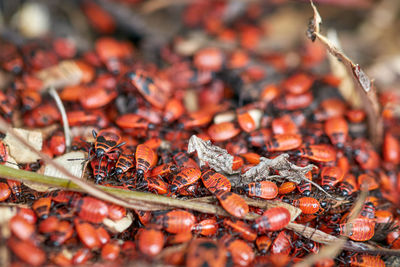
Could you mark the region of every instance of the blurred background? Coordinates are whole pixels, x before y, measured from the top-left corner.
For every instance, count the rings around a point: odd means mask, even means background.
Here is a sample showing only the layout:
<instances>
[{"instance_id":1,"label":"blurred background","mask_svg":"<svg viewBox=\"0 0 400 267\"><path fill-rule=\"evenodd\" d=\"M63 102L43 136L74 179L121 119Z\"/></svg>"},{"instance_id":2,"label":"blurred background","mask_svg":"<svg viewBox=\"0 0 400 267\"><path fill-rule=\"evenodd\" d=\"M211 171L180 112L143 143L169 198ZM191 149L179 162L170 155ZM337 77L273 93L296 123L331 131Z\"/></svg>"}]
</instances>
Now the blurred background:
<instances>
[{"instance_id":1,"label":"blurred background","mask_svg":"<svg viewBox=\"0 0 400 267\"><path fill-rule=\"evenodd\" d=\"M29 39L43 38L47 36L68 38L80 51L91 49L98 34L108 34L133 41L141 51L140 56L150 60L157 60L159 48L166 44L173 43L173 49L181 54L190 55L205 45L227 46L226 42L218 42L222 40L233 39L225 49L234 49L238 46L249 46L253 52L262 54L266 51L288 52L297 50L299 46L303 46L307 38L305 34L312 11L308 1L294 0L135 0L106 0L84 1L44 0L40 1L0 0L0 29L2 38L21 45ZM316 0L323 22L323 32L330 38L337 38L346 54L355 62L360 64L375 81L379 88L398 88L400 74L400 19L399 15L400 1L396 0ZM296 53L289 54L289 65L293 66L299 63ZM318 54L320 49L315 44L312 49Z\"/></svg>"}]
</instances>

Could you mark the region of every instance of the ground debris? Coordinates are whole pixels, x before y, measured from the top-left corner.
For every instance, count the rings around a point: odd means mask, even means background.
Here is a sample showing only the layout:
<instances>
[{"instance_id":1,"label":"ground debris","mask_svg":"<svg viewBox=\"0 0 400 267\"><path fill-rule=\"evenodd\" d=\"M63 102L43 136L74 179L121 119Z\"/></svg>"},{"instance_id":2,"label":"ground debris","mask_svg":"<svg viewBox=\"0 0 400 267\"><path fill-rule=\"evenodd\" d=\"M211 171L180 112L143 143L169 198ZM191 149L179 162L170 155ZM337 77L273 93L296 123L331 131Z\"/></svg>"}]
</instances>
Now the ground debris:
<instances>
[{"instance_id":1,"label":"ground debris","mask_svg":"<svg viewBox=\"0 0 400 267\"><path fill-rule=\"evenodd\" d=\"M211 144L211 141L205 141L193 134L189 140L188 149L188 153L192 153L196 151L198 157L200 161L200 167L205 165L206 163L213 169L218 172L223 172L229 174L233 174L241 172L237 169L236 171L232 170L233 158L235 158L226 151L226 150L219 147Z\"/></svg>"}]
</instances>

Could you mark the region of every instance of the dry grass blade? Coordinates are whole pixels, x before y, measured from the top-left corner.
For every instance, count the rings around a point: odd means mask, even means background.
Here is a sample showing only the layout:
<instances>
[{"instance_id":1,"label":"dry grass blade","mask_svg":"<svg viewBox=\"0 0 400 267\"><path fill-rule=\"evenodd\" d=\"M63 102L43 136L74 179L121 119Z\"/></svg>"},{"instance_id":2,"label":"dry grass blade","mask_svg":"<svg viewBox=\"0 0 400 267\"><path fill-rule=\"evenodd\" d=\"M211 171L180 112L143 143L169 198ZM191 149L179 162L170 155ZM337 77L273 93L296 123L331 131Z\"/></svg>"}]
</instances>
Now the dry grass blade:
<instances>
[{"instance_id":1,"label":"dry grass blade","mask_svg":"<svg viewBox=\"0 0 400 267\"><path fill-rule=\"evenodd\" d=\"M313 41L318 40L323 43L329 52L338 59L341 63L345 65L348 72L351 76L355 85L354 87L361 99L363 104L363 108L368 116L369 132L371 140L375 146L379 146L382 142L383 136L383 124L382 119L380 116L380 108L375 88L370 78L365 73L358 64L353 63L348 57L330 42L330 40L320 33L320 25L322 20L317 9L311 0L310 1L314 14L313 19L310 21L309 28L307 32L309 37Z\"/></svg>"},{"instance_id":2,"label":"dry grass blade","mask_svg":"<svg viewBox=\"0 0 400 267\"><path fill-rule=\"evenodd\" d=\"M65 109L61 99L60 98L54 87L51 87L49 90L49 94L52 96L56 103L58 109L59 109L62 119L64 132L66 148L67 152L71 151L70 150L71 144L71 134L69 125Z\"/></svg>"}]
</instances>

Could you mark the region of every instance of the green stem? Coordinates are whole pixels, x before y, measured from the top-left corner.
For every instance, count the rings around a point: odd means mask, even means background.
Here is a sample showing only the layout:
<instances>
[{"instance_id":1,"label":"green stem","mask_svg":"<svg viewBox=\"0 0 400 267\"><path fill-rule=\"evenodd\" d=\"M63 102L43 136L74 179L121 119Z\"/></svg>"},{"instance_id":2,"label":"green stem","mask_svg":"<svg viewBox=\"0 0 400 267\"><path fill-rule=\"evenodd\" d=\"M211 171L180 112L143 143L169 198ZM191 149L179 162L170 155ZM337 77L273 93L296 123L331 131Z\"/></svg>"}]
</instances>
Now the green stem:
<instances>
[{"instance_id":1,"label":"green stem","mask_svg":"<svg viewBox=\"0 0 400 267\"><path fill-rule=\"evenodd\" d=\"M215 205L204 203L171 198L150 193L126 190L110 187L97 185L96 187L101 190L117 197L126 199L130 203L136 206L135 208L142 210L159 210L173 207L194 210L201 212L214 214L224 216L230 216L220 207ZM33 172L11 168L0 164L0 177L16 180L23 182L30 182L73 191L83 192L83 190L75 183L66 179L55 177L47 176ZM259 217L254 214L249 214L244 218L250 220Z\"/></svg>"}]
</instances>

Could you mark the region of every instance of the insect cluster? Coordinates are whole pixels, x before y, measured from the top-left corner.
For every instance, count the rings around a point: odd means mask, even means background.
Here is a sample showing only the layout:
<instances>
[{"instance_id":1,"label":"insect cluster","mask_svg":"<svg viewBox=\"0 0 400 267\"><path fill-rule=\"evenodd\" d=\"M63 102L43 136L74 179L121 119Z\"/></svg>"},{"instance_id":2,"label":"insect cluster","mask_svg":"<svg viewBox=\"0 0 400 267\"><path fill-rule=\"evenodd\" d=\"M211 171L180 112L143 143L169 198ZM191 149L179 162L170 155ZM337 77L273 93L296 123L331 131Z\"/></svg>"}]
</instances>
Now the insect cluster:
<instances>
[{"instance_id":1,"label":"insect cluster","mask_svg":"<svg viewBox=\"0 0 400 267\"><path fill-rule=\"evenodd\" d=\"M36 192L18 181L0 178L0 201L5 204L16 204L8 224L11 234L7 237L0 236L11 253L9 261L14 266L40 266L47 264L63 266L92 264L119 266L133 261L181 266L288 266L302 261L304 257L319 251L323 244L286 228L291 223L302 224L335 236L345 236L353 241L377 244L382 248L400 249L399 193L400 134L399 119L389 107L400 104L400 94L386 91L380 95L381 106L385 129L383 144L377 148L368 140L366 113L361 109L353 109L341 98L337 88L341 81L332 75L314 72L324 63L325 51L316 44L307 43L298 52L299 66L292 67L286 54L277 51L257 52L256 48L264 30L254 22L260 15L257 4L251 5L242 20L229 26L221 22L220 10L207 1L196 1L185 8L183 20L187 27L200 27L211 37L223 44L235 44L228 50L213 46L200 47L192 56L184 56L173 48L182 45L180 38L160 48L158 64L140 60L139 52L132 43L109 37L98 37L93 50L79 51L68 39L58 38L32 41L18 46L4 39L0 41L0 65L3 71L12 74L12 79L0 93L0 114L15 127L32 128L56 126L43 143L42 153L53 158L65 154L67 150L60 112L54 101L44 92L48 79L36 74L60 67L67 61L75 66L80 74L79 83L61 86L59 92L73 136L71 150L87 152L86 178L92 183L124 190L141 191L187 201L203 201L222 207L224 215L203 213L195 210L174 208L155 210L130 209L98 199L93 195L63 190ZM254 177L250 182L240 177L259 164L265 158L274 158L287 153L288 161L300 167L314 165L301 182L280 175L282 171L272 170L269 176ZM207 164L201 166L199 153L187 153L188 142L192 134L225 150L233 158L231 167L233 174L215 170ZM357 252L345 250L336 258L319 260L315 266L385 266L386 258L361 249ZM369 192L359 215L350 222L352 206L362 189ZM114 31L109 24L102 24L89 12L99 7L88 4L84 6L95 27L101 32ZM10 158L5 142L0 141L0 159L4 165ZM275 207L263 208L252 205L251 199L276 203ZM45 162L40 161L19 166L26 170L37 171ZM296 206L302 213L295 219L290 211ZM114 226L125 221L130 222L122 229Z\"/></svg>"}]
</instances>

